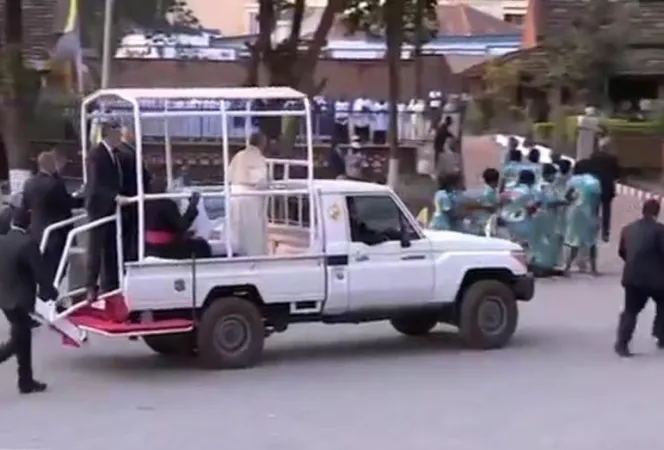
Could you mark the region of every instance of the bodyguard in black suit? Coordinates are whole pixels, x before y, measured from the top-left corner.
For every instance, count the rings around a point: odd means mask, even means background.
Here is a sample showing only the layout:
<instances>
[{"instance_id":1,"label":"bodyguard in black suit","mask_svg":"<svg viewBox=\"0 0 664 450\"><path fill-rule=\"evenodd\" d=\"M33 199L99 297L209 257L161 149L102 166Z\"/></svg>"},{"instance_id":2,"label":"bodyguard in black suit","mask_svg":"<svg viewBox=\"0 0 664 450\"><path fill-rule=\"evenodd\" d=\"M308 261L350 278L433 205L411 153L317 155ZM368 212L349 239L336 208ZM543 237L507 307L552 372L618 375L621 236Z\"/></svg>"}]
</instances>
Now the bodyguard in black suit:
<instances>
[{"instance_id":1,"label":"bodyguard in black suit","mask_svg":"<svg viewBox=\"0 0 664 450\"><path fill-rule=\"evenodd\" d=\"M134 145L135 140L133 134L129 128L123 127L121 131L121 136L122 142L119 147L123 181L121 195L128 197L135 197L138 193L138 182L136 172L136 151ZM138 253L138 205L134 203L123 208L123 251L125 261L133 261L137 259ZM146 193L151 182L151 176L144 164L142 168L143 187Z\"/></svg>"},{"instance_id":2,"label":"bodyguard in black suit","mask_svg":"<svg viewBox=\"0 0 664 450\"><path fill-rule=\"evenodd\" d=\"M0 237L0 292L0 307L10 323L10 339L0 347L0 363L15 355L18 361L18 388L21 393L43 392L46 388L46 384L37 381L33 378L32 363L32 320L29 314L34 311L36 295L45 300L55 300L59 294L44 270L38 245L26 230L29 222L29 213L21 207L13 208L12 227L6 235Z\"/></svg>"},{"instance_id":3,"label":"bodyguard in black suit","mask_svg":"<svg viewBox=\"0 0 664 450\"><path fill-rule=\"evenodd\" d=\"M633 356L629 348L629 344L636 326L638 315L643 309L650 297L661 307L664 301L664 225L656 221L660 211L660 205L658 201L652 199L645 202L642 209L642 218L627 225L622 229L618 255L624 260L622 279L625 295L624 307L620 317L614 349L617 354L624 357ZM664 336L658 336L661 340Z\"/></svg>"},{"instance_id":4,"label":"bodyguard in black suit","mask_svg":"<svg viewBox=\"0 0 664 450\"><path fill-rule=\"evenodd\" d=\"M71 196L68 192L63 179L57 175L56 158L54 152L42 152L37 159L39 171L25 183L23 190L23 207L31 213L31 221L29 230L36 242L40 243L45 229L52 224L72 217L72 209L81 206L81 202ZM50 234L43 253L45 271L52 283L66 242L67 235L72 227L68 226L54 231Z\"/></svg>"},{"instance_id":5,"label":"bodyguard in black suit","mask_svg":"<svg viewBox=\"0 0 664 450\"><path fill-rule=\"evenodd\" d=\"M116 205L125 203L125 198L121 195L123 183L123 172L118 147L121 143L120 138L120 124L116 122L102 123L102 140L100 144L92 149L87 157L86 165L88 178L86 183L85 206L90 222L98 219L114 214L116 209ZM115 236L116 232L115 221L111 223L93 228L89 234L86 280L88 293L87 301L92 302L96 300L99 290L98 280L102 291L108 291L118 288L117 252Z\"/></svg>"}]
</instances>

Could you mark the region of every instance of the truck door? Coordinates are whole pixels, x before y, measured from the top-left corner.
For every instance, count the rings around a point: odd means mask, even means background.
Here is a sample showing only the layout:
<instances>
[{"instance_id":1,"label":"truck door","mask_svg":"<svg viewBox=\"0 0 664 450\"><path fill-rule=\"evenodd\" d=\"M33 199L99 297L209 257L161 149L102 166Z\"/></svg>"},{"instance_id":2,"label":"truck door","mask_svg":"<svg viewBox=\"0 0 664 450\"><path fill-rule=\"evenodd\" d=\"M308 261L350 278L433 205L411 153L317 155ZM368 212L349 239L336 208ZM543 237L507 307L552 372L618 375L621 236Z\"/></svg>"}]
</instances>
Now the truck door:
<instances>
[{"instance_id":1,"label":"truck door","mask_svg":"<svg viewBox=\"0 0 664 450\"><path fill-rule=\"evenodd\" d=\"M430 242L408 216L404 214L391 196L386 194L369 194L347 195L346 200L349 248L348 279L350 310L352 311L413 306L429 303L433 300L434 282L434 271L433 254Z\"/></svg>"}]
</instances>

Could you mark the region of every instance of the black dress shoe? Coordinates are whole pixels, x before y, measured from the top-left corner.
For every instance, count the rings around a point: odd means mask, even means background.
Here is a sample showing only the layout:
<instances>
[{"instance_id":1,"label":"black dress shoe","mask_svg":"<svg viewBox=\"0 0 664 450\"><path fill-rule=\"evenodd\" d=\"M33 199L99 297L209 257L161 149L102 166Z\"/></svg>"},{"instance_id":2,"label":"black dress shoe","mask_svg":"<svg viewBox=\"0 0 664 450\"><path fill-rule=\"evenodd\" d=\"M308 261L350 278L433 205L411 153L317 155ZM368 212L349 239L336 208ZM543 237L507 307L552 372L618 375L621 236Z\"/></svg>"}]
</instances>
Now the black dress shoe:
<instances>
[{"instance_id":1,"label":"black dress shoe","mask_svg":"<svg viewBox=\"0 0 664 450\"><path fill-rule=\"evenodd\" d=\"M19 391L21 394L25 394L38 393L43 392L47 390L47 384L34 380L32 382L24 384L19 384Z\"/></svg>"},{"instance_id":2,"label":"black dress shoe","mask_svg":"<svg viewBox=\"0 0 664 450\"><path fill-rule=\"evenodd\" d=\"M621 344L615 344L614 346L614 350L617 355L624 358L628 358L634 356L627 345Z\"/></svg>"}]
</instances>

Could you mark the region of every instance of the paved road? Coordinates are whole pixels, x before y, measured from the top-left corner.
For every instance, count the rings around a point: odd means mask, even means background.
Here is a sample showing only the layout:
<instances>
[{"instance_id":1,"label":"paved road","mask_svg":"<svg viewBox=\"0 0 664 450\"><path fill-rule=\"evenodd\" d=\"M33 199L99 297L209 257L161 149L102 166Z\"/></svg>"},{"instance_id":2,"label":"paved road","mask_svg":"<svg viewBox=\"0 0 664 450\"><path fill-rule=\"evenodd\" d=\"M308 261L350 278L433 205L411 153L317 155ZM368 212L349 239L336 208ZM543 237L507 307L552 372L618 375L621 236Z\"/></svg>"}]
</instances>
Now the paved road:
<instances>
[{"instance_id":1,"label":"paved road","mask_svg":"<svg viewBox=\"0 0 664 450\"><path fill-rule=\"evenodd\" d=\"M644 355L631 361L617 359L610 351L614 325L621 297L616 278L619 268L613 243L602 248L602 266L606 274L597 279L579 274L571 279L541 282L535 302L523 306L520 327L511 347L500 351L476 352L462 350L453 335L443 328L427 339L403 339L384 324L353 326L299 326L268 341L265 364L249 371L214 373L191 369L184 362L165 361L152 355L142 344L94 339L87 350L62 349L49 333L40 333L36 350L37 372L53 386L50 393L25 399L14 391L14 363L0 367L0 448L103 449L204 449L233 448L259 450L352 450L357 449L468 450L606 450L660 446L659 425L664 393L658 386L664 369L664 354L658 354L648 336L651 310L644 316L634 348ZM478 174L483 165L492 164L490 144L484 139L467 140L468 169ZM616 200L616 226L634 216L634 202L627 197Z\"/></svg>"}]
</instances>

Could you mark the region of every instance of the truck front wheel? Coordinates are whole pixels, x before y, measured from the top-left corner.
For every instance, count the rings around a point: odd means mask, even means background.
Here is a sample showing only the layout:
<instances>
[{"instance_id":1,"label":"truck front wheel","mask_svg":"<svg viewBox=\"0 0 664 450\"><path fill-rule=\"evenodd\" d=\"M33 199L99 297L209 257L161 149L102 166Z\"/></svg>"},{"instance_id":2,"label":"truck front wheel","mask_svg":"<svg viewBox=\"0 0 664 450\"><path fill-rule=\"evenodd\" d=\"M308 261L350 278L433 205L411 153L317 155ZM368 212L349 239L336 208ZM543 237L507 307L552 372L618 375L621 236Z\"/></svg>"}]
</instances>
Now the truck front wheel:
<instances>
[{"instance_id":1,"label":"truck front wheel","mask_svg":"<svg viewBox=\"0 0 664 450\"><path fill-rule=\"evenodd\" d=\"M265 329L262 316L257 306L247 300L235 297L225 297L214 301L203 311L197 332L197 339L198 355L202 365L211 369L236 369L250 367L258 362L262 354L265 336Z\"/></svg>"},{"instance_id":2,"label":"truck front wheel","mask_svg":"<svg viewBox=\"0 0 664 450\"><path fill-rule=\"evenodd\" d=\"M402 316L391 319L390 322L394 329L403 334L409 336L422 336L428 334L435 326L438 322L437 318L430 315L405 315L407 316Z\"/></svg>"},{"instance_id":3,"label":"truck front wheel","mask_svg":"<svg viewBox=\"0 0 664 450\"><path fill-rule=\"evenodd\" d=\"M518 309L513 291L506 284L495 280L480 280L468 287L461 300L460 311L458 325L461 336L464 342L468 347L478 349L488 349L501 348L508 343L516 330L518 319Z\"/></svg>"}]
</instances>

